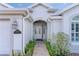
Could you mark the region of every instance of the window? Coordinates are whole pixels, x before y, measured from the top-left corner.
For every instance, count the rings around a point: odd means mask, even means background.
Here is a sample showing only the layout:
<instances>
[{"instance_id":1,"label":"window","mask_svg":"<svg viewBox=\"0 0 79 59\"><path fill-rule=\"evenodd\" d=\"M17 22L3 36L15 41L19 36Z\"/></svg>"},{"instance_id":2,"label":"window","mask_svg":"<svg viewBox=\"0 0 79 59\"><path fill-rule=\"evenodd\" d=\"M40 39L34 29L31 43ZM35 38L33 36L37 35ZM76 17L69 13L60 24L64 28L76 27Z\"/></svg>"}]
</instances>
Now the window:
<instances>
[{"instance_id":1,"label":"window","mask_svg":"<svg viewBox=\"0 0 79 59\"><path fill-rule=\"evenodd\" d=\"M75 42L79 42L79 15L77 16L72 19L71 28L71 40Z\"/></svg>"},{"instance_id":2,"label":"window","mask_svg":"<svg viewBox=\"0 0 79 59\"><path fill-rule=\"evenodd\" d=\"M72 22L71 28L72 26L71 35L72 41L79 41L79 22Z\"/></svg>"},{"instance_id":3,"label":"window","mask_svg":"<svg viewBox=\"0 0 79 59\"><path fill-rule=\"evenodd\" d=\"M79 20L79 15L78 15L76 16L71 20Z\"/></svg>"}]
</instances>

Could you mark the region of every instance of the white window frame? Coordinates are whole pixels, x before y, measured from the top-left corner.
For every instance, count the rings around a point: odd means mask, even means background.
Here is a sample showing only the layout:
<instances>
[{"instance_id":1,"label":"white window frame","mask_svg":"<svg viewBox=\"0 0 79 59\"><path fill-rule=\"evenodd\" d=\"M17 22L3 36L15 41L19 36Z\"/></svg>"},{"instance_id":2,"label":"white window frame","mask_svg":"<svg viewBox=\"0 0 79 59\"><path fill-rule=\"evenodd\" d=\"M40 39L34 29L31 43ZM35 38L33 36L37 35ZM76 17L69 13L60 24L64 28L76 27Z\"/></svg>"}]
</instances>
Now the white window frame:
<instances>
[{"instance_id":1,"label":"white window frame","mask_svg":"<svg viewBox=\"0 0 79 59\"><path fill-rule=\"evenodd\" d=\"M76 28L75 30L76 26L76 24L79 23L79 20L75 20L73 16L71 23L71 29L70 27L71 31L70 35L71 37L71 42L75 42L79 42L79 41L76 40L76 33L78 33L79 33L79 32L76 32ZM74 32L72 32L72 23L74 23ZM74 40L72 41L72 33L74 33ZM78 14L77 16L79 16ZM75 15L75 17L76 17L76 16Z\"/></svg>"}]
</instances>

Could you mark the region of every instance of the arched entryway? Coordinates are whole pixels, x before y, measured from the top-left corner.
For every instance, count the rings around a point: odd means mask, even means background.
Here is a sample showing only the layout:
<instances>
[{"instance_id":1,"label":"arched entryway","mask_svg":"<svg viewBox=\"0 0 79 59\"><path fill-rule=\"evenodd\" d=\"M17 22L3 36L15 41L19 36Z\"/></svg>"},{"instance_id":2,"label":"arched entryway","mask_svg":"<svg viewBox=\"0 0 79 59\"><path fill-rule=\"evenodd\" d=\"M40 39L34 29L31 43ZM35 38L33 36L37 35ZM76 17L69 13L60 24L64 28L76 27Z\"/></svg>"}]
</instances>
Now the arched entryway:
<instances>
[{"instance_id":1,"label":"arched entryway","mask_svg":"<svg viewBox=\"0 0 79 59\"><path fill-rule=\"evenodd\" d=\"M33 32L34 36L34 39L37 40L43 40L47 39L47 22L40 20L36 21L33 23L33 30L34 34Z\"/></svg>"}]
</instances>

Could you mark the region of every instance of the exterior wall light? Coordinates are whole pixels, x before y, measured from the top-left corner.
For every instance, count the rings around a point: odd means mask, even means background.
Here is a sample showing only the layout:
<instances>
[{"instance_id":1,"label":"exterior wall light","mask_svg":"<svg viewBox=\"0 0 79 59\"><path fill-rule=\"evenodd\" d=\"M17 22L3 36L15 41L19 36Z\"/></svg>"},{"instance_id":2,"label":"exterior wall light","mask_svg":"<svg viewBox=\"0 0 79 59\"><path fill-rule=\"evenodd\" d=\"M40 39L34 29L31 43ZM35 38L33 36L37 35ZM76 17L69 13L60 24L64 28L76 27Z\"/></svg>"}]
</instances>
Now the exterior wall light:
<instances>
[{"instance_id":1,"label":"exterior wall light","mask_svg":"<svg viewBox=\"0 0 79 59\"><path fill-rule=\"evenodd\" d=\"M14 19L12 26L13 30L16 30L18 27L17 21L15 20Z\"/></svg>"},{"instance_id":2,"label":"exterior wall light","mask_svg":"<svg viewBox=\"0 0 79 59\"><path fill-rule=\"evenodd\" d=\"M16 34L21 34L21 32L18 28L18 24L16 20L14 20L12 25L13 29L13 33Z\"/></svg>"}]
</instances>

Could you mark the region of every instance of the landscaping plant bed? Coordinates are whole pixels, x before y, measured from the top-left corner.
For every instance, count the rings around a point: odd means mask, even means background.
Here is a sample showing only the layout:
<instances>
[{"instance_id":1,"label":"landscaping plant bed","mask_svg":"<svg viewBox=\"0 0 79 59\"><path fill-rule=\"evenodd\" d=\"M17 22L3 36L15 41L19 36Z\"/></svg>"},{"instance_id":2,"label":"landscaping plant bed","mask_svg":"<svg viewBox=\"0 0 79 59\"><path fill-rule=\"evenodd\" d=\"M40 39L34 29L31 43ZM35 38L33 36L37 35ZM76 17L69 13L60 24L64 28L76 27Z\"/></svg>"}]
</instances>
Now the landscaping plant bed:
<instances>
[{"instance_id":1,"label":"landscaping plant bed","mask_svg":"<svg viewBox=\"0 0 79 59\"><path fill-rule=\"evenodd\" d=\"M34 40L30 40L28 44L27 43L24 49L24 51L20 51L12 50L12 56L32 56L34 48L34 47L36 43Z\"/></svg>"},{"instance_id":2,"label":"landscaping plant bed","mask_svg":"<svg viewBox=\"0 0 79 59\"><path fill-rule=\"evenodd\" d=\"M32 56L34 48L34 47L36 43L34 40L31 40L31 42L30 40L28 44L26 44L25 49L24 51L26 56Z\"/></svg>"},{"instance_id":3,"label":"landscaping plant bed","mask_svg":"<svg viewBox=\"0 0 79 59\"><path fill-rule=\"evenodd\" d=\"M47 42L49 41L45 41L45 44L50 56L69 56L70 55L69 44L68 39L68 35L64 34L66 33L61 32L57 33L54 37L56 38L51 40L54 40L52 41L56 40L56 42L52 43L51 41Z\"/></svg>"}]
</instances>

